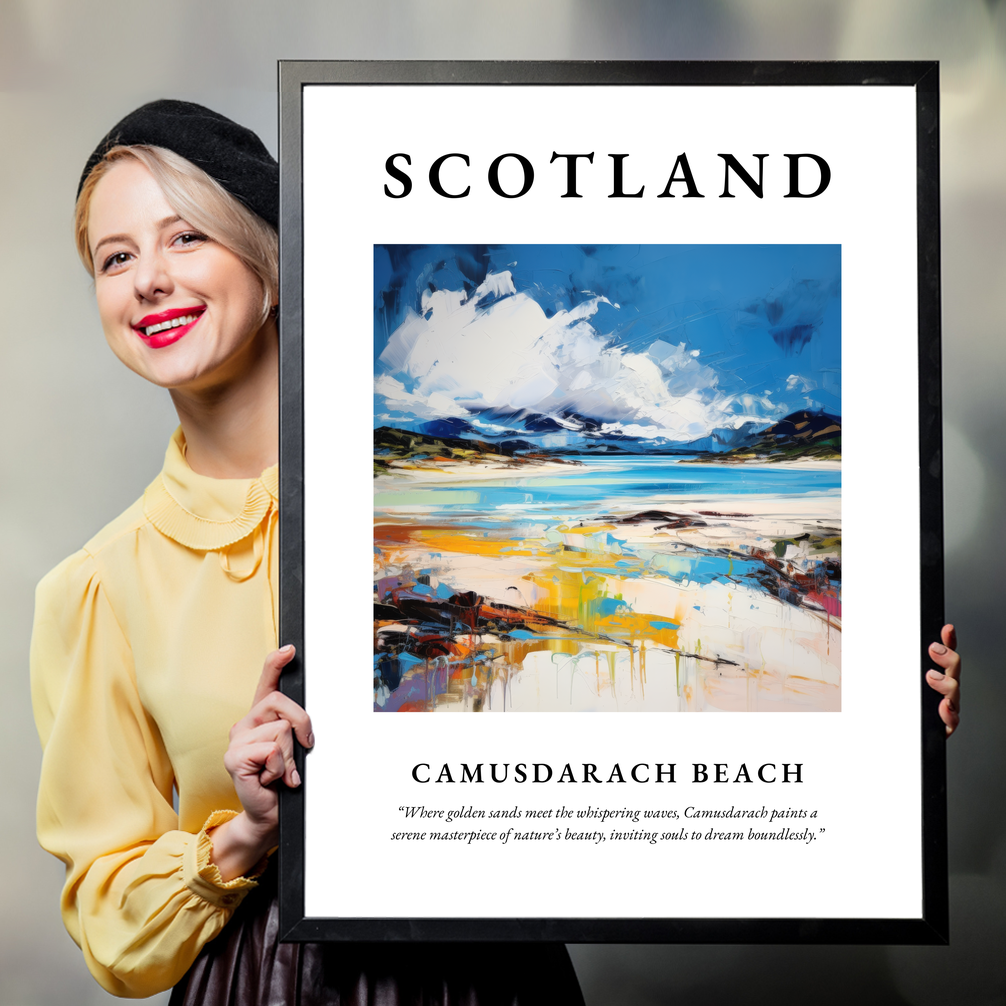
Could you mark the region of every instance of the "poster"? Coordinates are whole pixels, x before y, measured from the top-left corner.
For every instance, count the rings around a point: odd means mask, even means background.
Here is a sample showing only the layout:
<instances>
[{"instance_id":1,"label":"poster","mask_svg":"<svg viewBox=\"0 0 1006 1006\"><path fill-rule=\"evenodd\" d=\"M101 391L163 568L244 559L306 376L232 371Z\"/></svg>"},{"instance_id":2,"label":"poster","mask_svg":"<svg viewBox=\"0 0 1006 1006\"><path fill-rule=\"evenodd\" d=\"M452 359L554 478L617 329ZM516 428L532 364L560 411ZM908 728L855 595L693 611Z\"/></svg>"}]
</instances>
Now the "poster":
<instances>
[{"instance_id":1,"label":"poster","mask_svg":"<svg viewBox=\"0 0 1006 1006\"><path fill-rule=\"evenodd\" d=\"M906 64L864 86L851 67L782 68L762 87L758 67L506 65L287 64L282 85L281 155L285 212L298 218L283 236L284 638L302 639L301 688L321 742L305 761L305 793L284 796L284 907L294 938L833 939L930 941L939 937L938 755L926 761L919 644L941 601L919 569L932 519L932 485L920 489L919 456L931 448L932 402L919 402L919 386L939 371L919 350L938 328L932 264L920 274L920 230L935 214L935 193L919 170L919 72Z\"/></svg>"}]
</instances>

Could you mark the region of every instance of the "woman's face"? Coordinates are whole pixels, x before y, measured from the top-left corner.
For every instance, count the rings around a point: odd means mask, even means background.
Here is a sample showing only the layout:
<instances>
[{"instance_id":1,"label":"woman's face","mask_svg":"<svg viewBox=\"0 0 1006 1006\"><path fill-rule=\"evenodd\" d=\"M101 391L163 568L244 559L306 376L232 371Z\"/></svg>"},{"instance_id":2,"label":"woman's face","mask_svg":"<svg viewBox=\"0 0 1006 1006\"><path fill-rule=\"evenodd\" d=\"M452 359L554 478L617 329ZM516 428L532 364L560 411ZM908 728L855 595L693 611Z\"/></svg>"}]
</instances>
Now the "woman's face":
<instances>
[{"instance_id":1,"label":"woman's face","mask_svg":"<svg viewBox=\"0 0 1006 1006\"><path fill-rule=\"evenodd\" d=\"M89 210L88 239L94 263L97 303L107 341L120 360L137 374L162 387L198 392L236 380L256 355L254 344L260 330L263 290L258 278L237 255L191 227L172 210L155 179L144 165L128 157L113 164L95 186Z\"/></svg>"}]
</instances>

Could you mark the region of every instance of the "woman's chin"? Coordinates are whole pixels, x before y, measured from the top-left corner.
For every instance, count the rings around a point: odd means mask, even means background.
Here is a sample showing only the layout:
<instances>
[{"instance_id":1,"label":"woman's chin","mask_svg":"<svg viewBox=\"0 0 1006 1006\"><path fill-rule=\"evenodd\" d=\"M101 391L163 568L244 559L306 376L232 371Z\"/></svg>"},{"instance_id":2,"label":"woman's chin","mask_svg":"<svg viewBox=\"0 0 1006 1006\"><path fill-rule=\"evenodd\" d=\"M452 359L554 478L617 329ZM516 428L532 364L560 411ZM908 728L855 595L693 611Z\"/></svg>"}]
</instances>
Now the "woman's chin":
<instances>
[{"instance_id":1,"label":"woman's chin","mask_svg":"<svg viewBox=\"0 0 1006 1006\"><path fill-rule=\"evenodd\" d=\"M152 384L167 390L184 390L188 388L195 389L207 384L213 384L212 372L220 368L208 365L204 362L185 358L182 354L177 354L174 358L146 359L123 361L132 371Z\"/></svg>"},{"instance_id":2,"label":"woman's chin","mask_svg":"<svg viewBox=\"0 0 1006 1006\"><path fill-rule=\"evenodd\" d=\"M268 324L247 332L240 338L225 340L214 338L195 338L195 332L163 347L109 339L110 346L117 357L133 372L153 384L168 390L195 394L209 393L215 396L227 385L238 383L269 354L260 347L268 345L275 349L275 325Z\"/></svg>"}]
</instances>

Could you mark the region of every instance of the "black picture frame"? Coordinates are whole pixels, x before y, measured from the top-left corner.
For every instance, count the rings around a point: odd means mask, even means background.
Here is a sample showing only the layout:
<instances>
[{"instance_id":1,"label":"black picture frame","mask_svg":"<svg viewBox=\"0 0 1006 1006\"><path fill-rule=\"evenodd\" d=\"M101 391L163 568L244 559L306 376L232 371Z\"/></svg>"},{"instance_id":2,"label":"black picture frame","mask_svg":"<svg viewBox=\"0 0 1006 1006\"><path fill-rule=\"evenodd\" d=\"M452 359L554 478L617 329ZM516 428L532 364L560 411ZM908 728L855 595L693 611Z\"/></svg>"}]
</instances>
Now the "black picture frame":
<instances>
[{"instance_id":1,"label":"black picture frame","mask_svg":"<svg viewBox=\"0 0 1006 1006\"><path fill-rule=\"evenodd\" d=\"M298 749L297 760L304 784L299 790L282 790L279 865L281 933L286 941L518 941L702 943L935 944L948 942L948 904L944 728L936 713L939 697L925 685L928 643L939 638L944 609L943 580L940 336L939 67L935 62L524 62L281 61L279 68L281 194L280 235L281 431L280 435L281 555L280 642L296 644L299 653L281 680L283 691L310 711L309 652L304 647L304 529L304 484L302 128L302 97L305 86L411 84L508 86L513 85L694 85L769 88L798 86L911 87L915 90L917 183L920 540L917 558L921 572L921 635L917 642L922 718L919 753L922 769L922 814L918 834L922 848L923 900L920 918L501 918L322 918L305 916L305 806L311 795L311 759Z\"/></svg>"}]
</instances>

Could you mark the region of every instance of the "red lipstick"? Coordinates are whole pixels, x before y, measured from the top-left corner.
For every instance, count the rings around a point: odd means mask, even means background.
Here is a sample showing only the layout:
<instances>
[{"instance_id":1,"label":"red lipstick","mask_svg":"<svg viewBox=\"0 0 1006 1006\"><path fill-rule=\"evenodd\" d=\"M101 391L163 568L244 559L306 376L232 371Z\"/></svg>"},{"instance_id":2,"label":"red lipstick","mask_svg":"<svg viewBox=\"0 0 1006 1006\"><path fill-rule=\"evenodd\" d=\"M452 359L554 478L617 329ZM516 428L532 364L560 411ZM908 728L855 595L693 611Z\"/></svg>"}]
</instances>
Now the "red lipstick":
<instances>
[{"instance_id":1,"label":"red lipstick","mask_svg":"<svg viewBox=\"0 0 1006 1006\"><path fill-rule=\"evenodd\" d=\"M161 348L178 341L192 329L206 309L204 305L172 309L148 315L132 325L134 332L151 348ZM179 325L178 320L191 319Z\"/></svg>"}]
</instances>

